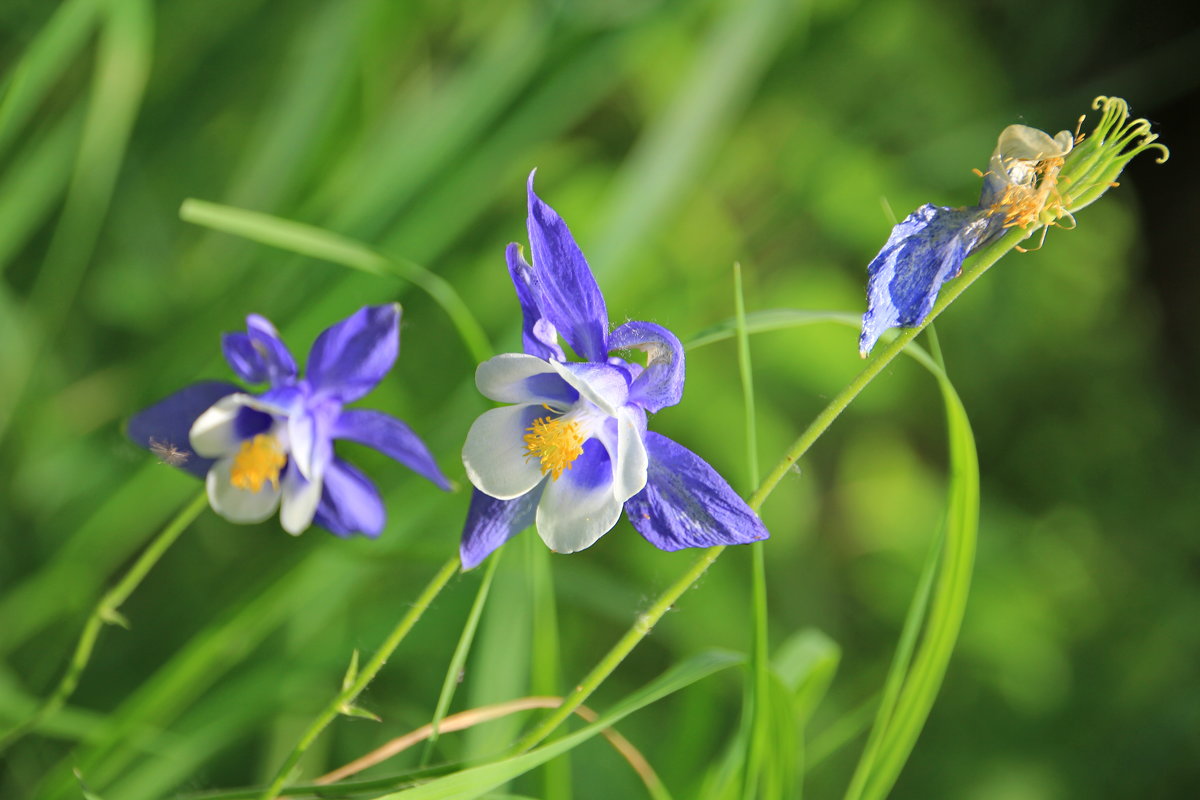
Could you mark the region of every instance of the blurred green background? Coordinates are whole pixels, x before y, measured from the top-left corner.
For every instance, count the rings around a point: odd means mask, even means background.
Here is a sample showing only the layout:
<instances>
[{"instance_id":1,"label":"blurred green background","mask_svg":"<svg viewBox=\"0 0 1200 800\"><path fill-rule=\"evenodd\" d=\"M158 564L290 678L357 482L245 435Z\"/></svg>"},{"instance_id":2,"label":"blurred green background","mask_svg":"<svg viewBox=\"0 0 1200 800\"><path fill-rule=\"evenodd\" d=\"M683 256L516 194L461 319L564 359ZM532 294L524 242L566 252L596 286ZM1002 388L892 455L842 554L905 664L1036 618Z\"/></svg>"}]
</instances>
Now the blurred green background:
<instances>
[{"instance_id":1,"label":"blurred green background","mask_svg":"<svg viewBox=\"0 0 1200 800\"><path fill-rule=\"evenodd\" d=\"M982 524L973 595L946 685L894 797L1002 800L1194 796L1200 789L1200 463L1195 186L1200 30L1194 18L1143 17L1120 2L958 4L945 0L458 2L199 0L5 0L0 9L0 482L0 728L22 718L57 680L94 599L199 486L124 441L122 419L191 380L225 377L218 337L255 311L275 320L299 357L320 330L365 303L404 303L402 358L368 403L400 415L424 435L450 476L466 484L457 453L472 418L488 406L472 387L473 362L442 310L414 288L181 223L178 206L191 196L305 221L423 264L455 285L501 351L519 349L518 310L504 266L503 246L524 239L524 176L537 166L539 192L571 224L605 291L612 320L653 319L686 338L732 314L732 262L743 264L749 308L863 309L865 268L894 222L920 203L971 204L999 129L1012 122L1071 130L1096 94L1122 95L1160 131L1172 161L1137 158L1111 194L1079 215L1078 231L1051 231L1041 251L1010 255L937 323L947 365L975 425L983 478ZM106 628L71 706L6 754L0 768L0 797L79 797L72 767L103 797L127 800L265 781L337 686L353 648L371 652L457 542L468 495L443 495L388 460L349 445L343 450L385 489L390 524L379 541L338 541L316 529L292 540L273 522L242 528L203 514L124 607L133 629ZM828 433L765 506L772 642L815 627L842 647L840 672L808 731L811 759L876 695L944 501L945 427L935 384L914 364L896 362ZM656 552L624 522L586 553L552 559L563 655L559 691L570 687L693 558ZM315 775L427 721L480 574L457 577L361 701L385 721L338 720L304 763ZM753 338L760 452L764 469L860 367L852 329L816 326ZM681 657L713 645L745 650L749 641L748 553L724 557L589 703L601 708ZM629 718L620 726L680 799L690 797L737 723L741 688L726 672ZM528 694L532 534L509 546L454 708ZM692 352L684 403L658 414L652 425L707 458L742 491L749 490L734 347L728 342ZM638 781L603 742L591 742L570 758L576 799L640 796ZM860 737L809 766L808 796L838 796L861 747ZM514 736L503 723L442 739L439 760L496 751ZM542 797L541 776L529 775L516 790Z\"/></svg>"}]
</instances>

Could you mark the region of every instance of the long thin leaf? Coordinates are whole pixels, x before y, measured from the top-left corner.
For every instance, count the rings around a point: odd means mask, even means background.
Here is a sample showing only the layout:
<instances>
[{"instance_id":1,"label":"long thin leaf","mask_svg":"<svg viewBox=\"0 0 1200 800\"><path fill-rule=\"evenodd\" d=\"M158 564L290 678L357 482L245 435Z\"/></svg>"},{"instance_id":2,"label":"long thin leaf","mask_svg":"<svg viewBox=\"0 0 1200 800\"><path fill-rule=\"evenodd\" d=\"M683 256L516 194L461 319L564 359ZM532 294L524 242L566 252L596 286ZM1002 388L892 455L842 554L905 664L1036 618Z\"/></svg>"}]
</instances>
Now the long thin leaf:
<instances>
[{"instance_id":1,"label":"long thin leaf","mask_svg":"<svg viewBox=\"0 0 1200 800\"><path fill-rule=\"evenodd\" d=\"M403 259L385 258L360 243L323 229L266 214L188 198L180 208L180 217L186 221L239 236L299 254L328 261L376 275L391 275L407 280L427 292L445 311L457 329L473 359L478 362L487 360L492 352L485 333L455 289L442 278L416 263Z\"/></svg>"}]
</instances>

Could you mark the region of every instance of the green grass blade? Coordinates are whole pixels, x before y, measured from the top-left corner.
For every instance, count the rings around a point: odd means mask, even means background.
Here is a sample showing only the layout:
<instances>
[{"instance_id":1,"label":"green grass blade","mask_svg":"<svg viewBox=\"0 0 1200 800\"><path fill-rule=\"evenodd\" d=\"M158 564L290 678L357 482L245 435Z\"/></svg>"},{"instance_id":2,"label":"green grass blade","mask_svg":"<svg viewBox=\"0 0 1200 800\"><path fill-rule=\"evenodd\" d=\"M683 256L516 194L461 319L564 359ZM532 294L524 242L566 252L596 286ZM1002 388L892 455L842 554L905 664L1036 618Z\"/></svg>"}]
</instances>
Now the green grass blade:
<instances>
[{"instance_id":1,"label":"green grass blade","mask_svg":"<svg viewBox=\"0 0 1200 800\"><path fill-rule=\"evenodd\" d=\"M50 214L66 185L70 174L71 157L78 138L81 113L70 113L30 142L25 152L20 153L0 184L0 273L4 270L20 250L34 235Z\"/></svg>"},{"instance_id":2,"label":"green grass blade","mask_svg":"<svg viewBox=\"0 0 1200 800\"><path fill-rule=\"evenodd\" d=\"M909 673L912 657L925 620L934 579L940 559L944 538L944 531L939 531L932 544L908 610L898 643L887 675L873 726L846 793L846 798L859 798L876 765L879 751L893 715L894 709Z\"/></svg>"},{"instance_id":3,"label":"green grass blade","mask_svg":"<svg viewBox=\"0 0 1200 800\"><path fill-rule=\"evenodd\" d=\"M94 28L98 13L103 4L100 0L69 0L62 4L29 47L25 55L10 75L3 88L3 97L0 101L0 157L20 133L22 128L49 92L53 84L68 68L83 48Z\"/></svg>"},{"instance_id":4,"label":"green grass blade","mask_svg":"<svg viewBox=\"0 0 1200 800\"><path fill-rule=\"evenodd\" d=\"M428 293L445 311L458 331L473 359L478 362L486 361L492 353L486 334L455 289L441 277L418 264L404 259L386 258L355 241L323 229L265 214L189 198L181 206L180 215L183 220L299 254L324 260L372 274L396 276L408 281Z\"/></svg>"},{"instance_id":5,"label":"green grass blade","mask_svg":"<svg viewBox=\"0 0 1200 800\"><path fill-rule=\"evenodd\" d=\"M746 313L745 318L745 330L750 334L754 334L788 329L806 325L832 322L857 327L861 324L861 315L844 312L803 310L797 309L768 309ZM730 318L705 328L687 340L686 347L690 350L735 337L738 323L736 318Z\"/></svg>"},{"instance_id":6,"label":"green grass blade","mask_svg":"<svg viewBox=\"0 0 1200 800\"><path fill-rule=\"evenodd\" d=\"M788 0L757 0L729 4L695 57L691 71L659 118L653 121L622 168L612 192L609 210L598 230L604 232L587 252L592 263L602 266L602 278L614 280L633 264L627 256L679 201L709 162L707 157L730 127L757 79L766 68L793 22L798 4Z\"/></svg>"},{"instance_id":7,"label":"green grass blade","mask_svg":"<svg viewBox=\"0 0 1200 800\"><path fill-rule=\"evenodd\" d=\"M41 347L35 347L34 356L0 398L0 434L7 428L12 413L28 387L40 349L45 349L62 327L78 293L107 211L149 76L153 42L153 11L147 0L128 0L109 4L97 54L93 87L66 204L30 293L28 304L36 311Z\"/></svg>"},{"instance_id":8,"label":"green grass blade","mask_svg":"<svg viewBox=\"0 0 1200 800\"><path fill-rule=\"evenodd\" d=\"M869 798L882 798L887 796L909 756L935 700L956 642L965 611L974 559L979 517L979 475L977 454L972 430L964 408L952 384L943 371L938 381L945 401L949 439L951 474L944 554L923 639L879 750L878 767L873 772L863 796Z\"/></svg>"},{"instance_id":9,"label":"green grass blade","mask_svg":"<svg viewBox=\"0 0 1200 800\"><path fill-rule=\"evenodd\" d=\"M531 663L531 692L536 695L561 696L561 659L557 604L554 583L552 554L538 536L526 535L524 539L529 568L532 610ZM569 756L565 755L547 763L543 769L545 800L571 800L571 765Z\"/></svg>"},{"instance_id":10,"label":"green grass blade","mask_svg":"<svg viewBox=\"0 0 1200 800\"><path fill-rule=\"evenodd\" d=\"M752 636L750 667L751 679L747 706L750 719L750 730L746 745L742 793L743 800L752 800L762 789L765 796L771 796L762 784L767 745L771 735L773 716L772 708L773 702L769 668L769 641L764 542L751 544L752 574L751 578ZM733 273L738 370L743 398L747 465L751 486L757 486L759 479L753 376L740 263L735 264Z\"/></svg>"}]
</instances>

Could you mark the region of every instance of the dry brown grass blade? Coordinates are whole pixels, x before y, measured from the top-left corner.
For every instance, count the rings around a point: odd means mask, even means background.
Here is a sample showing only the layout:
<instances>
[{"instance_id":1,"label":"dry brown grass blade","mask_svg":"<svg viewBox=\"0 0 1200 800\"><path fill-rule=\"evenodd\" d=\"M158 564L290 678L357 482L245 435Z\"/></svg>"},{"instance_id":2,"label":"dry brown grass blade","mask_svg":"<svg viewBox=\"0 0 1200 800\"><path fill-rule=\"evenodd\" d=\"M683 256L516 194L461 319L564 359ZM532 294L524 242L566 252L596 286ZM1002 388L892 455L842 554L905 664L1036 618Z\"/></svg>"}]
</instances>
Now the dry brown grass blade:
<instances>
[{"instance_id":1,"label":"dry brown grass blade","mask_svg":"<svg viewBox=\"0 0 1200 800\"><path fill-rule=\"evenodd\" d=\"M467 710L444 718L438 728L439 733L459 731L518 712L541 708L556 708L562 704L564 698L552 696L533 696ZM391 740L380 747L345 765L317 778L314 783L321 785L328 785L352 776L380 763L429 738L433 733L433 725L427 724L404 735ZM638 775L653 796L659 796L663 784L647 760L633 744L614 729L608 728L601 733ZM596 713L585 706L579 706L574 712L587 722L593 722L598 718Z\"/></svg>"}]
</instances>

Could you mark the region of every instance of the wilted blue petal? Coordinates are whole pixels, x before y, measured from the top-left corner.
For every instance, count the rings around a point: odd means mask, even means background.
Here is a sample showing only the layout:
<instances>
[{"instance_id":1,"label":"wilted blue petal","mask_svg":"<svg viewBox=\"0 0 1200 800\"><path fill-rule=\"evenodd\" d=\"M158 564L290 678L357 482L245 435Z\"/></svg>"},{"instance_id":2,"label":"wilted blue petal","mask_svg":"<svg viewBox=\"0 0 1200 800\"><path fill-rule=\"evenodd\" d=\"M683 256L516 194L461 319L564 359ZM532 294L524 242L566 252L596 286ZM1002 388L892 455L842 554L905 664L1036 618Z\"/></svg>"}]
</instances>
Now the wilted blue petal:
<instances>
[{"instance_id":1,"label":"wilted blue petal","mask_svg":"<svg viewBox=\"0 0 1200 800\"><path fill-rule=\"evenodd\" d=\"M473 491L460 547L460 556L464 570L473 568L479 564L491 553L515 535L532 524L544 482L539 487L520 497L510 500L497 500L477 490Z\"/></svg>"},{"instance_id":2,"label":"wilted blue petal","mask_svg":"<svg viewBox=\"0 0 1200 800\"><path fill-rule=\"evenodd\" d=\"M202 479L214 461L199 457L191 449L189 435L192 425L199 416L223 397L242 391L238 386L227 382L205 381L188 386L132 416L127 425L126 434L134 443L158 455L164 462L180 468Z\"/></svg>"},{"instance_id":3,"label":"wilted blue petal","mask_svg":"<svg viewBox=\"0 0 1200 800\"><path fill-rule=\"evenodd\" d=\"M362 534L372 538L378 536L383 529L386 519L384 506L376 487L360 471L341 459L334 458L325 470L323 493L313 521L336 535L344 537L356 534Z\"/></svg>"},{"instance_id":4,"label":"wilted blue petal","mask_svg":"<svg viewBox=\"0 0 1200 800\"><path fill-rule=\"evenodd\" d=\"M538 304L539 292L537 285L537 277L531 266L526 263L522 255L520 245L511 242L506 249L506 257L510 274L523 315L523 347L525 353L546 359L564 360L564 354L558 342L558 336L555 327L545 316Z\"/></svg>"},{"instance_id":5,"label":"wilted blue petal","mask_svg":"<svg viewBox=\"0 0 1200 800\"><path fill-rule=\"evenodd\" d=\"M933 306L942 284L959 274L963 261L978 244L988 229L987 213L979 209L952 209L926 204L919 208L894 227L888 241L869 266L868 303L860 338L860 352L865 357L885 330L898 326L912 327L921 324Z\"/></svg>"},{"instance_id":6,"label":"wilted blue petal","mask_svg":"<svg viewBox=\"0 0 1200 800\"><path fill-rule=\"evenodd\" d=\"M368 393L383 377L393 364L399 351L399 333L400 307L397 303L363 308L320 334L310 352L307 368L307 378L315 392L345 403L350 403Z\"/></svg>"},{"instance_id":7,"label":"wilted blue petal","mask_svg":"<svg viewBox=\"0 0 1200 800\"><path fill-rule=\"evenodd\" d=\"M759 518L718 473L700 457L666 437L653 432L646 432L645 442L649 457L647 486L625 503L625 510L633 526L652 544L662 550L672 551L684 548L747 543L767 538L769 534Z\"/></svg>"},{"instance_id":8,"label":"wilted blue petal","mask_svg":"<svg viewBox=\"0 0 1200 800\"><path fill-rule=\"evenodd\" d=\"M394 459L447 491L451 489L451 484L438 467L431 453L422 440L401 420L381 412L363 409L350 409L342 412L333 425L332 437L354 441L373 448Z\"/></svg>"},{"instance_id":9,"label":"wilted blue petal","mask_svg":"<svg viewBox=\"0 0 1200 800\"><path fill-rule=\"evenodd\" d=\"M608 320L604 299L584 256L566 225L556 212L535 194L533 188L534 173L530 173L528 184L528 228L533 266L536 276L535 286L540 295L538 305L545 316L577 354L587 361L603 361L607 354L606 340Z\"/></svg>"},{"instance_id":10,"label":"wilted blue petal","mask_svg":"<svg viewBox=\"0 0 1200 800\"><path fill-rule=\"evenodd\" d=\"M629 402L634 403L652 413L678 403L682 396L685 374L685 361L683 347L675 335L664 327L649 322L633 321L621 325L610 334L608 343L610 350L637 349L647 353L647 365L634 380L629 388Z\"/></svg>"}]
</instances>

